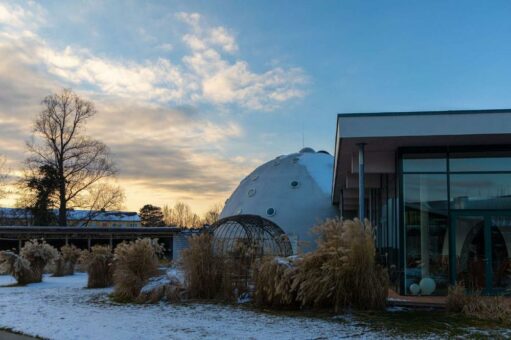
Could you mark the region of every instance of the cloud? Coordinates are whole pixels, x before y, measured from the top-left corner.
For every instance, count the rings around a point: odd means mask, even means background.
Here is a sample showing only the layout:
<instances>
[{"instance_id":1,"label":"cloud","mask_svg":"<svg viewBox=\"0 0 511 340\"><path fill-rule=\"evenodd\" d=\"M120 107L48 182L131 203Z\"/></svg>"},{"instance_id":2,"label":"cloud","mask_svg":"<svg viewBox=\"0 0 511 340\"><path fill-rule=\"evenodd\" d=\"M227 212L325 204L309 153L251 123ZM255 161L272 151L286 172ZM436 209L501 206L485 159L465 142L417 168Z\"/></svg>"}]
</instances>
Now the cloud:
<instances>
[{"instance_id":1,"label":"cloud","mask_svg":"<svg viewBox=\"0 0 511 340\"><path fill-rule=\"evenodd\" d=\"M163 51L168 52L172 51L174 47L173 46L172 44L168 43L162 43L157 46L157 48Z\"/></svg>"},{"instance_id":2,"label":"cloud","mask_svg":"<svg viewBox=\"0 0 511 340\"><path fill-rule=\"evenodd\" d=\"M231 61L223 55L239 51L234 37L225 27L219 26L210 27L203 22L202 16L196 13L178 13L176 17L187 25L189 31L181 38L190 51L180 60L162 58L140 61L106 58L95 54L87 48L67 45L64 49L57 49L39 35L36 23L42 24L45 19L34 19L43 16L41 8L0 5L0 21L6 25L0 36L0 44L18 45L24 58L44 69L58 80L73 86L93 87L98 91L113 95L155 102L166 105L193 104L234 105L251 110L271 111L286 101L303 97L306 93L304 87L307 83L307 77L301 68L274 67L262 73L253 72L247 62L241 59ZM147 38L151 33L139 28L138 33ZM163 43L160 47L167 50L173 46Z\"/></svg>"},{"instance_id":3,"label":"cloud","mask_svg":"<svg viewBox=\"0 0 511 340\"><path fill-rule=\"evenodd\" d=\"M236 52L238 49L235 39L224 27L216 27L211 30L210 35L210 41L215 44L221 46L224 51L231 53Z\"/></svg>"},{"instance_id":4,"label":"cloud","mask_svg":"<svg viewBox=\"0 0 511 340\"><path fill-rule=\"evenodd\" d=\"M69 45L59 49L43 37L39 28L45 24L45 11L35 3L19 6L0 3L0 122L0 153L7 157L10 165L20 168L26 156L24 142L30 137L32 120L41 109L40 103L45 96L64 87L72 87L83 97L93 100L98 109L98 114L88 125L86 133L108 144L121 170L119 180L127 190L132 208L154 199L154 203L169 202L185 198L204 208L227 196L241 178L256 166L257 160L229 156L225 149L246 135L244 130L229 113L231 106L254 110L270 111L287 101L303 97L306 92L307 76L301 68L274 66L263 72L253 72L248 62L238 57L239 49L234 35L223 26L208 26L202 16L196 13L181 13L177 14L187 31L180 37L187 48L181 59L160 58L140 61L126 58L118 59L101 55L83 46ZM176 46L150 41L151 46L169 52Z\"/></svg>"}]
</instances>

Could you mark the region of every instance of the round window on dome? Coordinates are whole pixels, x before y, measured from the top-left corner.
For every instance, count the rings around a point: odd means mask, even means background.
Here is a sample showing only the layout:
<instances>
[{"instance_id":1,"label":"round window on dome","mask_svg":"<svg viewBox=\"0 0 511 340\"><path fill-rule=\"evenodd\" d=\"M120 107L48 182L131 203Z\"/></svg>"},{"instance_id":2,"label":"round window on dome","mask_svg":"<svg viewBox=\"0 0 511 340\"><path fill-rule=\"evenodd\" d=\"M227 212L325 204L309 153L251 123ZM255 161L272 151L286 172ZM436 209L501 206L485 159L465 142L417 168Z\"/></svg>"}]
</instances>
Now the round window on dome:
<instances>
[{"instance_id":1,"label":"round window on dome","mask_svg":"<svg viewBox=\"0 0 511 340\"><path fill-rule=\"evenodd\" d=\"M291 188L295 189L299 187L300 185L300 183L298 181L294 180L290 182L290 184Z\"/></svg>"},{"instance_id":2,"label":"round window on dome","mask_svg":"<svg viewBox=\"0 0 511 340\"><path fill-rule=\"evenodd\" d=\"M276 210L273 208L268 208L266 212L267 215L270 216L274 216L276 214Z\"/></svg>"},{"instance_id":3,"label":"round window on dome","mask_svg":"<svg viewBox=\"0 0 511 340\"><path fill-rule=\"evenodd\" d=\"M253 189L249 189L248 193L247 193L249 197L253 197L256 193L256 189L252 188Z\"/></svg>"}]
</instances>

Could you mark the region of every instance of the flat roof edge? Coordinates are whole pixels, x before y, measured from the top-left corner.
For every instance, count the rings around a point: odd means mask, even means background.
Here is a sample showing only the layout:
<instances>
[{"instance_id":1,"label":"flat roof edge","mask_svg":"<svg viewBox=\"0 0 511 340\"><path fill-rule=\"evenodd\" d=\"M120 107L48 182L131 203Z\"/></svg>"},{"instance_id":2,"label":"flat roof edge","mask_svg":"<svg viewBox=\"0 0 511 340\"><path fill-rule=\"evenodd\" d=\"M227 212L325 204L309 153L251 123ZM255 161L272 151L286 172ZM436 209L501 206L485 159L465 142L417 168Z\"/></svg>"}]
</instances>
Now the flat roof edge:
<instances>
[{"instance_id":1,"label":"flat roof edge","mask_svg":"<svg viewBox=\"0 0 511 340\"><path fill-rule=\"evenodd\" d=\"M342 113L338 113L336 118L353 117L359 117L382 116L396 116L400 115L404 116L409 115L433 115L456 114L473 114L496 113L511 113L511 108L506 109L489 109L467 110L450 110L428 111L397 111L375 112L364 112Z\"/></svg>"}]
</instances>

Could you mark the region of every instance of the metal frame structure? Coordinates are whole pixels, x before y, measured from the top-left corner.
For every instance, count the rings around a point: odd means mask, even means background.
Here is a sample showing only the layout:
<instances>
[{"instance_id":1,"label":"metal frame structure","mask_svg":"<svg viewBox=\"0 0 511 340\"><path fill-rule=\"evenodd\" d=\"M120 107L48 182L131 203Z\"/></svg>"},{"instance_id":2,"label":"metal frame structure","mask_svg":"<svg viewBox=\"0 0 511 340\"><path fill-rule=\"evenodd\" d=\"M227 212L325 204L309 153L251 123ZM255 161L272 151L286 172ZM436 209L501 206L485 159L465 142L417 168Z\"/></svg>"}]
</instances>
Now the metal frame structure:
<instances>
[{"instance_id":1,"label":"metal frame structure","mask_svg":"<svg viewBox=\"0 0 511 340\"><path fill-rule=\"evenodd\" d=\"M216 222L210 227L210 231L214 237L214 249L222 255L227 256L234 254L241 243L250 246L255 252L254 257L259 258L266 256L289 256L293 254L290 240L281 228L276 224L271 221L256 215L237 215L224 218Z\"/></svg>"}]
</instances>

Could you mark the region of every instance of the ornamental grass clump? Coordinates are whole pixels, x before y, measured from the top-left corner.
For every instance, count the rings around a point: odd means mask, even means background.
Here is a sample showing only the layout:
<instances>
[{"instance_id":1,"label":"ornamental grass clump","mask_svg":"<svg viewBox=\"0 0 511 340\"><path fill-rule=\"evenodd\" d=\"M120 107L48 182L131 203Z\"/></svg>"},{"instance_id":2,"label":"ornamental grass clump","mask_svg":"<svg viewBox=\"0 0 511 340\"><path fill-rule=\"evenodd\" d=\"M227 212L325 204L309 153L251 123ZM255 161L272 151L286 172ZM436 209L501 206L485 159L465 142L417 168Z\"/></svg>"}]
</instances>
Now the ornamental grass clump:
<instances>
[{"instance_id":1,"label":"ornamental grass clump","mask_svg":"<svg viewBox=\"0 0 511 340\"><path fill-rule=\"evenodd\" d=\"M20 251L20 256L25 259L29 262L32 273L32 282L41 282L43 275L45 266L55 260L59 255L58 251L52 246L47 243L43 240L28 240L25 244Z\"/></svg>"},{"instance_id":2,"label":"ornamental grass clump","mask_svg":"<svg viewBox=\"0 0 511 340\"><path fill-rule=\"evenodd\" d=\"M294 279L298 270L296 263L300 259L295 256L285 258L279 257L268 257L264 259L255 267L254 276L255 289L254 294L254 303L259 306L265 306L273 308L279 308L294 309L299 307L296 290L293 286Z\"/></svg>"},{"instance_id":3,"label":"ornamental grass clump","mask_svg":"<svg viewBox=\"0 0 511 340\"><path fill-rule=\"evenodd\" d=\"M115 285L113 295L114 299L118 301L132 301L139 295L142 288L151 278L159 274L159 257L163 252L163 246L157 243L157 239L143 238L128 243L124 242L119 244L115 249L114 256L115 269L113 275Z\"/></svg>"},{"instance_id":4,"label":"ornamental grass clump","mask_svg":"<svg viewBox=\"0 0 511 340\"><path fill-rule=\"evenodd\" d=\"M446 308L449 312L458 313L462 313L464 306L468 304L470 297L466 294L464 285L460 283L456 283L454 286L450 286L448 290L448 294L446 302Z\"/></svg>"},{"instance_id":5,"label":"ornamental grass clump","mask_svg":"<svg viewBox=\"0 0 511 340\"><path fill-rule=\"evenodd\" d=\"M172 303L176 303L180 302L186 298L186 290L182 283L181 275L179 275L177 269L171 269L159 276L150 278L146 285L141 290L135 301L138 303L156 303L162 300Z\"/></svg>"},{"instance_id":6,"label":"ornamental grass clump","mask_svg":"<svg viewBox=\"0 0 511 340\"><path fill-rule=\"evenodd\" d=\"M77 246L71 245L65 245L61 247L61 248L59 257L55 260L54 271L53 276L57 277L70 275L74 275L75 266L81 254L81 250L76 247Z\"/></svg>"},{"instance_id":7,"label":"ornamental grass clump","mask_svg":"<svg viewBox=\"0 0 511 340\"><path fill-rule=\"evenodd\" d=\"M11 251L0 251L0 270L2 273L6 273L13 276L16 280L19 285L25 285L29 283L35 282L33 279L33 275L32 271L30 267L30 263L25 259Z\"/></svg>"},{"instance_id":8,"label":"ornamental grass clump","mask_svg":"<svg viewBox=\"0 0 511 340\"><path fill-rule=\"evenodd\" d=\"M297 263L298 267L292 287L297 293L297 300L304 306L323 308L333 308L336 312L348 306L359 309L381 309L385 308L388 291L388 277L386 271L376 263L376 252L373 231L369 223L362 224L358 219L352 220L330 219L313 229L319 236L317 250L305 255L302 260Z\"/></svg>"},{"instance_id":9,"label":"ornamental grass clump","mask_svg":"<svg viewBox=\"0 0 511 340\"><path fill-rule=\"evenodd\" d=\"M481 296L481 291L467 292L463 284L457 283L456 285L449 287L446 305L448 311L454 313L460 313L466 316L483 320L489 320L510 323L511 317L511 306L502 296Z\"/></svg>"},{"instance_id":10,"label":"ornamental grass clump","mask_svg":"<svg viewBox=\"0 0 511 340\"><path fill-rule=\"evenodd\" d=\"M288 308L308 307L313 308L327 308L338 311L344 308L371 309L381 309L385 307L388 290L388 277L386 271L374 261L376 252L372 228L368 223L363 224L358 220L352 220L330 219L313 229L319 236L317 250L306 254L302 257L280 258L265 259L257 268L254 275L256 288L254 297L256 304L269 307Z\"/></svg>"},{"instance_id":11,"label":"ornamental grass clump","mask_svg":"<svg viewBox=\"0 0 511 340\"><path fill-rule=\"evenodd\" d=\"M213 250L213 236L208 233L201 233L203 234L193 236L189 238L189 247L182 252L182 267L184 272L186 289L190 298L211 299L220 297L223 291L223 263L222 258L216 255Z\"/></svg>"},{"instance_id":12,"label":"ornamental grass clump","mask_svg":"<svg viewBox=\"0 0 511 340\"><path fill-rule=\"evenodd\" d=\"M96 245L91 247L91 251L84 250L80 256L79 261L86 270L88 274L88 279L87 288L102 288L112 286L113 282L113 259L114 257L110 246Z\"/></svg>"}]
</instances>

